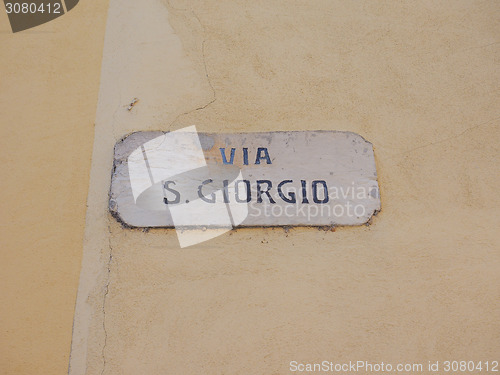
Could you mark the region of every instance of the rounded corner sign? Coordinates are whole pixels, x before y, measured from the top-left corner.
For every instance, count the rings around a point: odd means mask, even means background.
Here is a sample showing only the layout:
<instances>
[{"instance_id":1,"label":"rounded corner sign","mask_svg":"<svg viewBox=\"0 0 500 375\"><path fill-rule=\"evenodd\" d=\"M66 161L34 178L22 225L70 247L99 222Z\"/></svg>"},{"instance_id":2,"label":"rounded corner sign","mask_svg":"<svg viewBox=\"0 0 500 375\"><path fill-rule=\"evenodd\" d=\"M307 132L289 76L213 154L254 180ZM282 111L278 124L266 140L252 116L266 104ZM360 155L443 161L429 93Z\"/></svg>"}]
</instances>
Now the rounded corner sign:
<instances>
[{"instance_id":1,"label":"rounded corner sign","mask_svg":"<svg viewBox=\"0 0 500 375\"><path fill-rule=\"evenodd\" d=\"M305 131L242 133L197 133L195 125L172 132L136 132L124 138L116 144L109 202L110 211L124 226L135 227L213 228L224 229L236 227L290 226L333 226L366 224L380 209L380 196L372 144L357 134L337 131Z\"/></svg>"}]
</instances>

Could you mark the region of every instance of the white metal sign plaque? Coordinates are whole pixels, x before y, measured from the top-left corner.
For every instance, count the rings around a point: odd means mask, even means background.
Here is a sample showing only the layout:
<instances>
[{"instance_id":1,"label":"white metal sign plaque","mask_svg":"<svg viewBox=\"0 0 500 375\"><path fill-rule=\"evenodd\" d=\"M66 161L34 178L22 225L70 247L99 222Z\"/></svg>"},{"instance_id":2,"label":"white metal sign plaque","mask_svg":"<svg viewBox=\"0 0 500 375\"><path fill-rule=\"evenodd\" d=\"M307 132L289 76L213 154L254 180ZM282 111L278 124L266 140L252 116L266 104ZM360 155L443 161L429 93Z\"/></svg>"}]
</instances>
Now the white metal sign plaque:
<instances>
[{"instance_id":1,"label":"white metal sign plaque","mask_svg":"<svg viewBox=\"0 0 500 375\"><path fill-rule=\"evenodd\" d=\"M380 198L372 144L355 133L337 131L310 131L220 134L197 133L195 126L171 132L139 132L131 134L116 144L109 205L112 214L127 227L213 228L271 226L319 226L362 225L380 210Z\"/></svg>"}]
</instances>

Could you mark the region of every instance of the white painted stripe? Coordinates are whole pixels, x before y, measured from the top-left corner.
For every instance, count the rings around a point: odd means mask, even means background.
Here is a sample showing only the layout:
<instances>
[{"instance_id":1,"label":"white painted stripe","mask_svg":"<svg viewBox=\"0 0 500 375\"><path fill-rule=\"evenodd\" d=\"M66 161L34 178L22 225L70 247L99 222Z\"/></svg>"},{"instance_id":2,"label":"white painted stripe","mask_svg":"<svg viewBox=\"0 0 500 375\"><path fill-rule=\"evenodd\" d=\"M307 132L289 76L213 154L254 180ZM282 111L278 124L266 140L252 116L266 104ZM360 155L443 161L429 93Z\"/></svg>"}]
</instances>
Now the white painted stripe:
<instances>
[{"instance_id":1,"label":"white painted stripe","mask_svg":"<svg viewBox=\"0 0 500 375\"><path fill-rule=\"evenodd\" d=\"M158 0L140 1L110 0L104 45L99 96L96 117L94 144L90 177L82 264L73 329L73 336L69 368L69 375L82 375L88 373L101 373L105 368L106 354L105 311L106 296L114 284L107 285L112 277L111 227L115 224L108 211L108 197L114 145L119 138L132 131L158 129L165 130L165 125L182 113L199 107L212 93L204 74L196 72L183 50L181 42L169 24L167 8ZM140 99L131 110L126 109L134 98Z\"/></svg>"}]
</instances>

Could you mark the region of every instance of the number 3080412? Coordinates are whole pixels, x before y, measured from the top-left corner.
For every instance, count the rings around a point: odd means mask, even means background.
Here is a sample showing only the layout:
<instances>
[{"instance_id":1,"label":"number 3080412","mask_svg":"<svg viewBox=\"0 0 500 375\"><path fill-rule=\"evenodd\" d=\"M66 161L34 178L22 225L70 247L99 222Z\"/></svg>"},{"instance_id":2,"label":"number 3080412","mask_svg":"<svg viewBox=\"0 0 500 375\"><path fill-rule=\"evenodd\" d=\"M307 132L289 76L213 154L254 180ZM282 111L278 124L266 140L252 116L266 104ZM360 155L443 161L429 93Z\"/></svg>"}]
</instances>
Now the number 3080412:
<instances>
[{"instance_id":1,"label":"number 3080412","mask_svg":"<svg viewBox=\"0 0 500 375\"><path fill-rule=\"evenodd\" d=\"M34 3L5 3L6 9L7 14L15 13L13 14L43 13L48 12L46 13L61 14L61 3L42 3L38 5Z\"/></svg>"}]
</instances>

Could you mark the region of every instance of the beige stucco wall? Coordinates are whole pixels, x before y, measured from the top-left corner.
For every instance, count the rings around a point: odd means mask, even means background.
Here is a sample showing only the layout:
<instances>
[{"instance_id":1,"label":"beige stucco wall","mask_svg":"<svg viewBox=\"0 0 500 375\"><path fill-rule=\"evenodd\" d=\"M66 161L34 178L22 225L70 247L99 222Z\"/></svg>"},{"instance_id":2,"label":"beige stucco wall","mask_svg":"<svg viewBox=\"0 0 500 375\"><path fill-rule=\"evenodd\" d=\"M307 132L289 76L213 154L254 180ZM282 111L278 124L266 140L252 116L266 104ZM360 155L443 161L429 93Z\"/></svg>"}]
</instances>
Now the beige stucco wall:
<instances>
[{"instance_id":1,"label":"beige stucco wall","mask_svg":"<svg viewBox=\"0 0 500 375\"><path fill-rule=\"evenodd\" d=\"M49 23L30 30L12 34L3 5L0 12L0 124L2 131L0 142L0 184L2 194L0 200L0 373L6 375L67 374L74 309L81 265L83 235L89 172L94 132L94 126L107 5L107 1L82 1L71 12Z\"/></svg>"},{"instance_id":2,"label":"beige stucco wall","mask_svg":"<svg viewBox=\"0 0 500 375\"><path fill-rule=\"evenodd\" d=\"M33 222L32 204L13 204L33 189L24 173L12 174L26 183L10 184L8 242L1 255L9 258L8 280L19 280L19 285L8 284L6 297L23 315L9 308L6 371L24 367L24 374L37 365L60 371L47 358L67 359L74 292L82 251L83 259L73 338L71 374L287 374L289 361L360 360L391 362L498 359L500 336L498 203L499 102L498 93L498 5L495 1L403 2L287 2L181 1L136 3L111 0L100 84L90 182L86 178L92 130L63 136L74 137L59 158L54 155L52 174L71 173L72 181L47 190L41 181L37 192L51 196L43 205L43 222ZM179 249L173 230L124 230L106 211L114 142L135 130L170 130L194 124L202 131L346 130L358 133L374 144L383 210L368 227L340 228L331 233L312 229L241 229L187 249ZM78 82L89 90L77 107L72 130L92 119L97 93L101 28L96 27L80 53L95 49L86 66L90 79L77 73L63 82ZM59 128L67 130L68 110L44 103L32 92L33 100ZM89 184L85 240L81 243L85 188ZM73 210L50 211L66 193ZM38 146L38 139L25 128L17 128L11 139L27 136ZM79 17L88 21L90 13L105 6L86 6ZM62 130L43 144L64 144ZM134 97L141 99L131 112L125 108ZM72 163L64 156L69 152L83 156ZM65 309L56 321L52 313L60 305ZM8 116L27 115L20 106ZM32 158L21 159L20 166L31 166ZM53 86L39 89L51 98ZM27 157L9 141L13 153ZM57 295L41 302L38 297ZM2 91L2 100L13 100ZM62 231L67 241L59 243ZM37 126L40 137L47 135Z\"/></svg>"}]
</instances>

